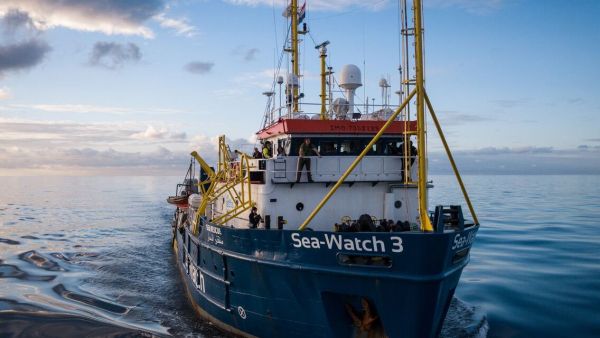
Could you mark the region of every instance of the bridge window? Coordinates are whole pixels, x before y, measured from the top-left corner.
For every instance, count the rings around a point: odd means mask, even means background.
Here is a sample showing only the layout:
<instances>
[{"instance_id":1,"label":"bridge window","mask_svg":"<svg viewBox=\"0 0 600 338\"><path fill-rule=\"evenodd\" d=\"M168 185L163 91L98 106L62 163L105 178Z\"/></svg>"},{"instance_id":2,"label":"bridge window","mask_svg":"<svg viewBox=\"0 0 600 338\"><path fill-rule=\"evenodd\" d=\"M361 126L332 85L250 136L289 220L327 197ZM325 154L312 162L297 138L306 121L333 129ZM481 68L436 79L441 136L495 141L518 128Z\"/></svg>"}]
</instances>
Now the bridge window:
<instances>
[{"instance_id":1,"label":"bridge window","mask_svg":"<svg viewBox=\"0 0 600 338\"><path fill-rule=\"evenodd\" d=\"M324 137L311 137L311 143L319 152L323 156L357 156L367 145L371 141L371 137L338 138ZM367 155L378 156L401 156L404 145L401 137L384 137L372 146ZM300 146L304 141L304 137L297 137L291 139L291 144L289 156L298 156Z\"/></svg>"}]
</instances>

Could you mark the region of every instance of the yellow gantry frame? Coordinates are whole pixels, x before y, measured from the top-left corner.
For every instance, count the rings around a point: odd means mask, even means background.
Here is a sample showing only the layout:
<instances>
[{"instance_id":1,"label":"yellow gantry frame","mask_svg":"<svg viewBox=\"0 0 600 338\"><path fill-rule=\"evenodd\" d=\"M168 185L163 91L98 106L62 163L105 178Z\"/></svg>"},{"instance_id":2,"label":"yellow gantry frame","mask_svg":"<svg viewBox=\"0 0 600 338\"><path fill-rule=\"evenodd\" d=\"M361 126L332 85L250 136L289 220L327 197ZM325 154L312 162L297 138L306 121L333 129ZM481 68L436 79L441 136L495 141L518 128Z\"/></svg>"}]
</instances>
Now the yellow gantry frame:
<instances>
[{"instance_id":1,"label":"yellow gantry frame","mask_svg":"<svg viewBox=\"0 0 600 338\"><path fill-rule=\"evenodd\" d=\"M218 169L216 173L196 151L190 153L198 162L201 167L208 175L208 179L199 183L199 188L202 194L202 200L195 218L193 222L193 232L198 235L199 223L200 217L206 214L206 209L209 203L213 203L218 198L226 194L236 204L233 208L225 213L211 220L215 224L223 225L232 219L251 208L253 204L251 194L250 171L249 159L248 155L238 152L241 160L232 162L230 150L225 141L225 136L219 136L219 156ZM203 188L206 183L210 184L207 189Z\"/></svg>"},{"instance_id":2,"label":"yellow gantry frame","mask_svg":"<svg viewBox=\"0 0 600 338\"><path fill-rule=\"evenodd\" d=\"M421 0L413 0L414 12L415 52L416 87L388 120L360 154L356 158L332 188L317 205L304 222L300 225L299 230L304 230L328 201L372 147L379 139L415 95L417 99L417 127L418 157L418 183L419 217L422 231L431 232L433 228L429 217L427 205L427 171L425 106L427 105L448 156L464 197L467 203L475 224L479 224L477 217L458 170L432 106L425 91L424 81L423 41L422 18L422 9ZM410 151L405 151L406 163L408 163ZM405 143L409 140L405 130ZM409 169L405 163L405 171ZM292 0L293 7L296 0ZM408 172L404 172L407 178Z\"/></svg>"},{"instance_id":3,"label":"yellow gantry frame","mask_svg":"<svg viewBox=\"0 0 600 338\"><path fill-rule=\"evenodd\" d=\"M433 229L429 218L427 204L427 168L426 145L425 108L424 73L422 27L421 0L414 0L413 4L414 8L415 40L415 57L416 79L417 101L417 119L418 179L417 183L418 187L419 215L421 226L421 230L426 231L432 231Z\"/></svg>"},{"instance_id":4,"label":"yellow gantry frame","mask_svg":"<svg viewBox=\"0 0 600 338\"><path fill-rule=\"evenodd\" d=\"M327 78L326 61L327 53L326 46L322 46L320 51L321 67L321 103L321 107L320 120L327 120L327 114L326 116L327 111L326 104L327 97L326 92L326 76Z\"/></svg>"},{"instance_id":5,"label":"yellow gantry frame","mask_svg":"<svg viewBox=\"0 0 600 338\"><path fill-rule=\"evenodd\" d=\"M298 85L293 85L292 101L293 103L293 112L299 112L299 81L300 76L299 67L299 58L298 25L298 0L291 0L291 21L292 29L291 27L292 39L292 58L293 74L297 77Z\"/></svg>"}]
</instances>

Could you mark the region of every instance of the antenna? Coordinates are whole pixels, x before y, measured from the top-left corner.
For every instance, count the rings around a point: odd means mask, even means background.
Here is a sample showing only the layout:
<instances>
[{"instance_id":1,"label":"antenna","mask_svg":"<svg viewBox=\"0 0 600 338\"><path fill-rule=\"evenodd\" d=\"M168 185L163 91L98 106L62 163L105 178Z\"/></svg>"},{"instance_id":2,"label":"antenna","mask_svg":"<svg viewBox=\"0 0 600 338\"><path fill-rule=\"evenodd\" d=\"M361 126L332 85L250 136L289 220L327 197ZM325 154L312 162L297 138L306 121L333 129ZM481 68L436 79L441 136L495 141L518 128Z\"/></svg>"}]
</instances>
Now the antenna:
<instances>
[{"instance_id":1,"label":"antenna","mask_svg":"<svg viewBox=\"0 0 600 338\"><path fill-rule=\"evenodd\" d=\"M283 76L279 75L277 78L277 83L279 86L279 118L281 118L282 100L282 84L284 83L284 79Z\"/></svg>"},{"instance_id":2,"label":"antenna","mask_svg":"<svg viewBox=\"0 0 600 338\"><path fill-rule=\"evenodd\" d=\"M327 119L326 113L327 113L326 103L327 97L326 91L327 73L326 64L327 50L326 46L330 43L328 40L315 47L318 50L320 50L321 70L321 95L320 93L321 101L321 108L320 119L323 120Z\"/></svg>"},{"instance_id":3,"label":"antenna","mask_svg":"<svg viewBox=\"0 0 600 338\"><path fill-rule=\"evenodd\" d=\"M315 45L315 49L319 50L320 49L323 47L325 47L330 44L330 41L328 40L324 42L316 46Z\"/></svg>"},{"instance_id":4,"label":"antenna","mask_svg":"<svg viewBox=\"0 0 600 338\"><path fill-rule=\"evenodd\" d=\"M268 110L266 115L265 118L268 119L270 118L269 122L272 123L273 121L273 113L274 109L270 107L272 103L274 104L272 97L274 94L274 92L272 91L266 91L262 93L263 95L267 96L268 100L267 107Z\"/></svg>"}]
</instances>

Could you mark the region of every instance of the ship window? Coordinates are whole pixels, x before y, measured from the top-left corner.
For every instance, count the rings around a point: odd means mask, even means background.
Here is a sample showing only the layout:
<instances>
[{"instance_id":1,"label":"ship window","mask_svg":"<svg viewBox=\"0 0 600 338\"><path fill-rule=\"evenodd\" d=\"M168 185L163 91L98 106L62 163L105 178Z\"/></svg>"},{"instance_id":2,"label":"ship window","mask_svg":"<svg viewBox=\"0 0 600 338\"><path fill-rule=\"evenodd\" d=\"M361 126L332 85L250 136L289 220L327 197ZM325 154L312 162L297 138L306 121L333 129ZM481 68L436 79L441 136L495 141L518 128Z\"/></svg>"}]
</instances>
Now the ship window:
<instances>
[{"instance_id":1,"label":"ship window","mask_svg":"<svg viewBox=\"0 0 600 338\"><path fill-rule=\"evenodd\" d=\"M311 143L319 152L323 156L354 156L359 155L372 139L371 137L351 137L345 138L323 137L311 137ZM402 137L383 137L371 147L367 155L374 156L398 156L402 154L403 148ZM289 154L291 156L298 156L300 146L304 141L304 137L296 137L291 140Z\"/></svg>"},{"instance_id":2,"label":"ship window","mask_svg":"<svg viewBox=\"0 0 600 338\"><path fill-rule=\"evenodd\" d=\"M351 140L345 140L341 141L340 146L340 154L343 155L358 155L364 149L364 145L362 144L361 139L353 139Z\"/></svg>"},{"instance_id":3,"label":"ship window","mask_svg":"<svg viewBox=\"0 0 600 338\"><path fill-rule=\"evenodd\" d=\"M393 139L384 139L381 143L384 156L385 155L390 155L395 156L400 155L401 151L401 147L403 146L402 142L399 141L401 140Z\"/></svg>"},{"instance_id":4,"label":"ship window","mask_svg":"<svg viewBox=\"0 0 600 338\"><path fill-rule=\"evenodd\" d=\"M338 144L336 141L332 140L321 140L319 143L318 147L319 153L323 156L328 156L337 155L338 153Z\"/></svg>"}]
</instances>

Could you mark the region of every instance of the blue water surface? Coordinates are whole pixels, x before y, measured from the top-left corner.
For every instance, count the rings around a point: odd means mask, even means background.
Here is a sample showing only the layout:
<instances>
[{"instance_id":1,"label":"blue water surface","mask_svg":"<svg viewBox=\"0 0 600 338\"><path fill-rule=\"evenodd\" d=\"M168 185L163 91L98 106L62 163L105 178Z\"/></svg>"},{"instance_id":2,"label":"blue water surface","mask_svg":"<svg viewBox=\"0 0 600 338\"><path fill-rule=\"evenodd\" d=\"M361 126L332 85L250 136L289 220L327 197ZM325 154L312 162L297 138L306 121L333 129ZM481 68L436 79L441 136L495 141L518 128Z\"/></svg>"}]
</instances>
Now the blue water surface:
<instances>
[{"instance_id":1,"label":"blue water surface","mask_svg":"<svg viewBox=\"0 0 600 338\"><path fill-rule=\"evenodd\" d=\"M488 337L600 337L600 176L467 176L465 180L479 219L482 225L471 253L471 261L463 273L457 292L460 299L480 307L486 313L489 323ZM462 198L453 176L434 177L435 187L431 193L431 204L442 203L461 203Z\"/></svg>"},{"instance_id":2,"label":"blue water surface","mask_svg":"<svg viewBox=\"0 0 600 338\"><path fill-rule=\"evenodd\" d=\"M196 318L184 295L170 245L170 220L173 209L165 203L165 197L173 192L179 177L0 177L0 336L31 336L68 337L91 336L167 336L228 337L212 325ZM441 337L591 337L600 337L600 176L466 176L465 180L482 225L471 254L471 261L464 272ZM453 176L432 176L435 188L431 190L430 204L464 204Z\"/></svg>"}]
</instances>

